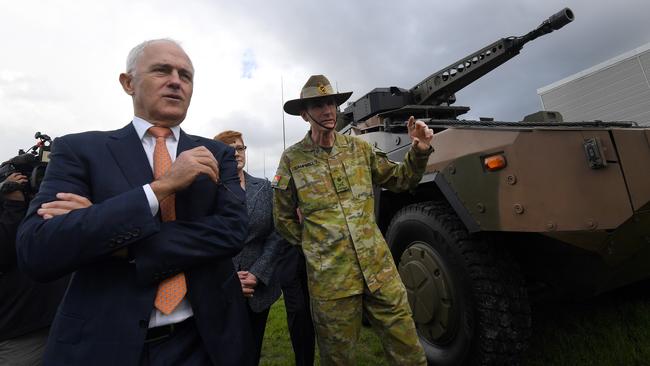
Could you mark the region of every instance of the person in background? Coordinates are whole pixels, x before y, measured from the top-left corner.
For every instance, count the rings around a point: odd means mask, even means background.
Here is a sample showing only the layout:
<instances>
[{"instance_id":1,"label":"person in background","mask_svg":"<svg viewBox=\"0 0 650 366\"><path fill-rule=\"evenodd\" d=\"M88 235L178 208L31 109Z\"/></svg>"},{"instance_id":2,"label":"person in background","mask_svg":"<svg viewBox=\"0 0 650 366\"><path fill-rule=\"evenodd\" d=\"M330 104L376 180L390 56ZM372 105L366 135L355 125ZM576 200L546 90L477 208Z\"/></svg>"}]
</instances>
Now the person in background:
<instances>
[{"instance_id":1,"label":"person in background","mask_svg":"<svg viewBox=\"0 0 650 366\"><path fill-rule=\"evenodd\" d=\"M247 211L249 217L248 234L241 252L232 258L241 283L243 294L247 297L249 317L253 338L252 350L256 365L259 362L266 324L271 305L280 297L280 284L276 279L274 273L277 265L279 252L285 240L275 231L272 214L272 190L269 182L265 179L253 177L243 170L246 164L246 147L241 132L228 130L220 133L213 138L229 145L234 148L238 174L241 186L245 191Z\"/></svg>"},{"instance_id":2,"label":"person in background","mask_svg":"<svg viewBox=\"0 0 650 366\"><path fill-rule=\"evenodd\" d=\"M68 277L64 277L50 283L36 283L18 269L16 261L16 252L15 241L17 229L27 210L28 201L22 189L28 182L27 177L15 171L0 183L0 320L0 365L15 366L23 366L40 365L45 347L50 325L67 285Z\"/></svg>"},{"instance_id":3,"label":"person in background","mask_svg":"<svg viewBox=\"0 0 650 366\"><path fill-rule=\"evenodd\" d=\"M305 259L299 246L294 246L286 242L281 252L277 270L278 278L280 282L284 301L287 318L287 323L295 359L296 366L311 366L314 364L315 350L315 334L311 315Z\"/></svg>"}]
</instances>

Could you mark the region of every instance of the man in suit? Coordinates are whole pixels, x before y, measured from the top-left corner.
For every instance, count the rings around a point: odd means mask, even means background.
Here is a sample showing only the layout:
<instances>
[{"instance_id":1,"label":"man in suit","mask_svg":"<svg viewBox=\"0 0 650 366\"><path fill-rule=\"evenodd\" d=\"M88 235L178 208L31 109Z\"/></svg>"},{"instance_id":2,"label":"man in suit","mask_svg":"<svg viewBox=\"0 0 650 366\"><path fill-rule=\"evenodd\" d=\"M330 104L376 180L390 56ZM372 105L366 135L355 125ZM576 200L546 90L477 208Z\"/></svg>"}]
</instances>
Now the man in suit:
<instances>
[{"instance_id":1,"label":"man in suit","mask_svg":"<svg viewBox=\"0 0 650 366\"><path fill-rule=\"evenodd\" d=\"M247 218L244 192L240 187L232 148L218 142L185 134L179 126L184 119L192 97L194 68L188 56L176 42L169 40L151 40L136 46L127 57L127 69L119 78L124 91L133 98L134 120L122 129L106 132L89 132L64 136L54 141L49 165L39 193L32 202L18 234L18 259L23 270L37 280L49 280L74 272L70 284L53 323L44 359L45 365L245 365L250 361L243 347L251 339L247 327L242 327L248 320L239 281L230 258L240 251L246 237Z\"/></svg>"}]
</instances>

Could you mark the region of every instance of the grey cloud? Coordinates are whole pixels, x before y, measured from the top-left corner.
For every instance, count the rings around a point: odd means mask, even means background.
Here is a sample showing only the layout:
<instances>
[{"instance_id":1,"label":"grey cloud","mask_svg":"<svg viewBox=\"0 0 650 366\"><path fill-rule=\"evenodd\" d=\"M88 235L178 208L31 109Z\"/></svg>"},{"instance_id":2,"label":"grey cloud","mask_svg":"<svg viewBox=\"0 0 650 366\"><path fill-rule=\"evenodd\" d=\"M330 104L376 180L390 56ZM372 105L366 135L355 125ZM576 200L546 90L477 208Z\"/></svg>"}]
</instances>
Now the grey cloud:
<instances>
[{"instance_id":1,"label":"grey cloud","mask_svg":"<svg viewBox=\"0 0 650 366\"><path fill-rule=\"evenodd\" d=\"M229 5L229 11L242 15L248 11L261 28L266 30L282 45L287 68L294 64L317 73L322 71L339 83L340 88L354 91L353 101L375 87L393 85L408 88L430 74L502 37L522 35L537 26L549 16L567 6L573 9L577 20L562 29L528 44L518 56L459 93L457 104L472 106L471 116L491 115L499 119L517 119L540 108L536 89L637 47L650 41L650 23L646 19L650 9L650 3L639 0L625 0L617 2L569 1L495 1L491 2L463 1L447 4L411 0L399 2L328 2L327 6L314 2L292 1L281 6L271 2L240 3Z\"/></svg>"},{"instance_id":2,"label":"grey cloud","mask_svg":"<svg viewBox=\"0 0 650 366\"><path fill-rule=\"evenodd\" d=\"M396 86L408 88L430 74L502 37L524 34L567 5L575 11L576 21L526 46L521 54L457 94L457 104L473 108L466 117L487 116L502 120L516 120L541 108L536 89L650 42L650 4L647 0L593 1L587 0L549 1L517 0L435 2L418 0L388 1L361 0L357 1L332 0L327 3L297 0L274 2L259 0L244 1L211 1L184 3L181 13L173 1L165 1L163 6L152 7L149 1L139 0L135 3L105 2L99 10L82 2L68 6L77 9L79 16L66 22L52 21L44 6L32 10L41 16L39 25L46 31L37 32L33 24L4 22L8 28L22 30L7 41L11 48L0 65L0 70L25 66L24 79L0 80L0 96L6 116L20 122L31 109L40 112L31 119L55 121L47 132L52 135L68 133L72 127L79 129L109 129L106 125L120 118L130 118L130 109L122 94L101 91L118 89L114 76L123 69L123 58L129 47L142 39L169 36L187 40L187 46L200 48L201 59L217 54L212 65L204 65L197 75L197 84L236 89L242 85L222 85L202 71L210 67L231 67L233 75L253 76L252 80L238 79L243 83L284 75L286 100L298 95L300 87L288 82L302 84L309 74L323 73L343 91L353 91L352 102L375 87ZM278 88L268 88L248 95L245 110L234 110L227 99L214 104L226 113L214 119L211 113L196 113L196 107L190 111L193 123L202 123L201 131L211 137L220 129L241 129L251 147L249 167L257 172L263 169L261 154L266 157L267 176L282 151L282 135ZM286 116L288 146L302 137L307 128L305 123L294 117ZM143 27L131 28L121 15L124 7L143 21ZM74 40L79 28L87 35L80 44ZM11 134L11 139L33 135L30 126L28 132ZM254 51L241 60L242 44ZM44 80L29 71L53 74ZM233 55L233 63L218 62ZM112 67L110 79L101 73ZM57 101L74 96L74 102ZM120 54L116 56L116 45L120 45ZM40 47L22 47L33 43ZM63 124L70 119L80 122ZM1 145L9 145L4 137Z\"/></svg>"}]
</instances>

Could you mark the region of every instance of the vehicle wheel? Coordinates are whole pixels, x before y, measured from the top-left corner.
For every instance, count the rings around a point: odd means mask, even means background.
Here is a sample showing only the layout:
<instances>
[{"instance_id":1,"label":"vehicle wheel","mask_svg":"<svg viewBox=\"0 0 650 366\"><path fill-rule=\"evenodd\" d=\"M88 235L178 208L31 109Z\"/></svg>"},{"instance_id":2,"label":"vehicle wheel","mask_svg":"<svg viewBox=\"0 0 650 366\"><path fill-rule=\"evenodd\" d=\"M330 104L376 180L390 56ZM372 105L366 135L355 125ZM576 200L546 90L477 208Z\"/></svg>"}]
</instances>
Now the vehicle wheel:
<instances>
[{"instance_id":1,"label":"vehicle wheel","mask_svg":"<svg viewBox=\"0 0 650 366\"><path fill-rule=\"evenodd\" d=\"M470 235L447 202L432 201L408 206L399 211L392 220L387 232L387 239L405 285L419 336L429 362L434 365L518 365L526 347L530 330L530 307L524 282L516 264L505 248Z\"/></svg>"}]
</instances>

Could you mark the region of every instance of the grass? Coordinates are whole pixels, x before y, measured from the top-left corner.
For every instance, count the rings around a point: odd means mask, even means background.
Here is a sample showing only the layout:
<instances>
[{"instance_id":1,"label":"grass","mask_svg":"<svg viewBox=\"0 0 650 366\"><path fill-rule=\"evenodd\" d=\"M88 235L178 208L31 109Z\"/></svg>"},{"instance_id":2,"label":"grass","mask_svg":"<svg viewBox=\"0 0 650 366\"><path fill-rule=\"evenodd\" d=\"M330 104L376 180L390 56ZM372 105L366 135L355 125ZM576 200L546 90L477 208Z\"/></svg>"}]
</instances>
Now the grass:
<instances>
[{"instance_id":1,"label":"grass","mask_svg":"<svg viewBox=\"0 0 650 366\"><path fill-rule=\"evenodd\" d=\"M650 365L650 281L646 281L581 302L571 303L533 304L533 333L530 340L530 347L524 356L524 366L570 366L585 365L608 366L641 366ZM267 325L260 366L279 366L294 365L293 354L288 334L283 300L281 299L272 306ZM379 340L369 328L363 328L357 351L357 365L386 365ZM315 364L319 365L317 355Z\"/></svg>"},{"instance_id":2,"label":"grass","mask_svg":"<svg viewBox=\"0 0 650 366\"><path fill-rule=\"evenodd\" d=\"M262 357L260 363L263 366L282 366L295 365L293 353L287 328L285 307L282 298L272 306L267 324L262 351ZM368 328L362 327L361 336L357 346L357 365L362 366L388 365L384 359L383 351L378 337ZM315 365L319 365L318 354L317 350Z\"/></svg>"},{"instance_id":3,"label":"grass","mask_svg":"<svg viewBox=\"0 0 650 366\"><path fill-rule=\"evenodd\" d=\"M650 282L646 281L623 288L582 302L538 305L533 308L533 333L530 347L526 355L526 365L533 366L549 365L566 366L582 365L621 366L650 365Z\"/></svg>"}]
</instances>

